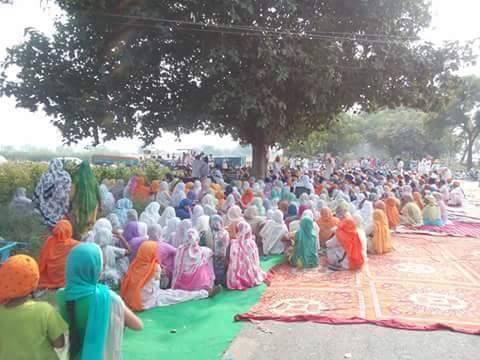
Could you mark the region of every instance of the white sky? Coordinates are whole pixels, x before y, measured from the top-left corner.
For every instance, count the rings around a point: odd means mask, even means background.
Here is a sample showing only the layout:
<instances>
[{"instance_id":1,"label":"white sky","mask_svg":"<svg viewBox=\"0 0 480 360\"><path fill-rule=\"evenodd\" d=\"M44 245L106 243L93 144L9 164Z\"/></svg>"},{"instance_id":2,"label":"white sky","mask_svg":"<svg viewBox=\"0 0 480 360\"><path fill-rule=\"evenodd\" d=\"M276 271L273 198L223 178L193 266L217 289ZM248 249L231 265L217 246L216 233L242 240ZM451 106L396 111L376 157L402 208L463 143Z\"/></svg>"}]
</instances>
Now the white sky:
<instances>
[{"instance_id":1,"label":"white sky","mask_svg":"<svg viewBox=\"0 0 480 360\"><path fill-rule=\"evenodd\" d=\"M50 124L48 118L43 113L32 113L26 110L15 108L14 99L0 98L0 116L1 122L0 145L12 145L18 147L25 145L54 148L62 144L61 136L58 130ZM450 40L468 40L480 36L480 22L478 18L480 11L480 0L432 0L433 4L432 10L433 20L431 28L425 33L425 38L433 41ZM53 18L54 10L40 7L40 1L30 0L14 0L14 5L0 5L0 60L4 57L6 48L21 41L23 37L25 27L33 27L50 34L53 30ZM221 138L213 135L207 136L201 133L195 133L190 135L182 137L182 143L176 142L173 135L166 135L156 142L156 146L163 150L171 150L181 148L194 148L206 144L227 148L237 146L235 142L229 137ZM135 152L142 143L137 140L124 139L108 144L109 147L127 152ZM465 70L466 73L474 73L480 75L480 64L474 68Z\"/></svg>"}]
</instances>

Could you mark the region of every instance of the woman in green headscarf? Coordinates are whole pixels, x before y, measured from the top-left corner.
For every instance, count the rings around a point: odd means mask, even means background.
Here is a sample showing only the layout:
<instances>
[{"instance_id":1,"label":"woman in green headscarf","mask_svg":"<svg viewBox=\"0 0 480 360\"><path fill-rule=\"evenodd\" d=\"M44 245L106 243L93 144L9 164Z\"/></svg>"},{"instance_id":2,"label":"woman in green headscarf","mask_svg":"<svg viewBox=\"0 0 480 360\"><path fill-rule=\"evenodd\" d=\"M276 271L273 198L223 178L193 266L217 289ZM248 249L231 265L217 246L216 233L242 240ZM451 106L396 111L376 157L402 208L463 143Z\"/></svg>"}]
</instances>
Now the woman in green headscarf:
<instances>
[{"instance_id":1,"label":"woman in green headscarf","mask_svg":"<svg viewBox=\"0 0 480 360\"><path fill-rule=\"evenodd\" d=\"M98 209L101 200L99 188L99 185L92 171L88 161L83 161L78 168L76 173L73 177L71 195L71 210L70 214L71 222L74 228L74 238L81 239L84 234L92 228L95 222Z\"/></svg>"},{"instance_id":2,"label":"woman in green headscarf","mask_svg":"<svg viewBox=\"0 0 480 360\"><path fill-rule=\"evenodd\" d=\"M295 235L295 242L293 252L290 261L291 265L300 268L311 268L319 266L318 247L318 236L315 231L313 219L307 216L306 216L301 219L300 228Z\"/></svg>"}]
</instances>

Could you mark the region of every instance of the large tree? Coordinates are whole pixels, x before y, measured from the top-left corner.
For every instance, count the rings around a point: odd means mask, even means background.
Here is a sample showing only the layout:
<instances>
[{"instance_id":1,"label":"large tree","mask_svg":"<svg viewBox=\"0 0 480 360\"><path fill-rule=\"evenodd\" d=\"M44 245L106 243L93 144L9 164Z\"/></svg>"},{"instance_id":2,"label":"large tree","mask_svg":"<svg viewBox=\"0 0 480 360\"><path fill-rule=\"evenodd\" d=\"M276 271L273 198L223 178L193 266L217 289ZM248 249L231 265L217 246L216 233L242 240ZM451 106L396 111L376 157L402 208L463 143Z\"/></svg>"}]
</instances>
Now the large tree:
<instances>
[{"instance_id":1,"label":"large tree","mask_svg":"<svg viewBox=\"0 0 480 360\"><path fill-rule=\"evenodd\" d=\"M265 173L266 157L269 146L286 140L295 134L305 134L328 125L339 112L357 106L367 111L383 106L407 105L424 109L434 106L440 80L458 67L463 54L453 42L440 48L419 40L419 33L430 24L429 0L264 0L174 0L151 0L119 2L115 0L55 0L65 14L55 25L56 33L50 38L32 29L27 29L25 42L9 50L4 66L20 68L15 80L3 80L2 89L5 94L15 96L18 105L34 111L40 107L53 117L53 122L62 132L68 143L92 136L96 143L122 136L140 136L148 143L161 135L161 130L175 131L179 134L199 129L220 134L228 133L252 146L254 173L261 176Z\"/></svg>"}]
</instances>

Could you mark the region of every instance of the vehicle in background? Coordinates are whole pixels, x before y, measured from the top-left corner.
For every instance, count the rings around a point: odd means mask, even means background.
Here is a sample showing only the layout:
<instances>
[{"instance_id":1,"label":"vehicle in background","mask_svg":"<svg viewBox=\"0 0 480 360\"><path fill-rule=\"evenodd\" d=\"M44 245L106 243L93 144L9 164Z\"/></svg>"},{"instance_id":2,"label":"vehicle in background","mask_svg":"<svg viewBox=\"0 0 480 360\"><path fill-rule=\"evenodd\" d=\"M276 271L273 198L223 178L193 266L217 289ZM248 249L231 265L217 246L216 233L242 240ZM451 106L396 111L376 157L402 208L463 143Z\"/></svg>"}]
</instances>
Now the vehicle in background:
<instances>
[{"instance_id":1,"label":"vehicle in background","mask_svg":"<svg viewBox=\"0 0 480 360\"><path fill-rule=\"evenodd\" d=\"M91 163L95 165L107 166L116 165L121 165L129 167L132 167L140 165L140 161L139 157L131 155L132 156L126 155L105 155L97 154L92 156Z\"/></svg>"},{"instance_id":2,"label":"vehicle in background","mask_svg":"<svg viewBox=\"0 0 480 360\"><path fill-rule=\"evenodd\" d=\"M82 159L75 157L58 157L54 159L57 159L63 162L64 165L68 163L72 163L74 165L79 165L82 161Z\"/></svg>"},{"instance_id":3,"label":"vehicle in background","mask_svg":"<svg viewBox=\"0 0 480 360\"><path fill-rule=\"evenodd\" d=\"M229 169L241 168L242 167L246 164L246 159L245 157L237 156L214 156L213 158L214 166L220 166L220 168L223 168L225 161L227 164Z\"/></svg>"}]
</instances>

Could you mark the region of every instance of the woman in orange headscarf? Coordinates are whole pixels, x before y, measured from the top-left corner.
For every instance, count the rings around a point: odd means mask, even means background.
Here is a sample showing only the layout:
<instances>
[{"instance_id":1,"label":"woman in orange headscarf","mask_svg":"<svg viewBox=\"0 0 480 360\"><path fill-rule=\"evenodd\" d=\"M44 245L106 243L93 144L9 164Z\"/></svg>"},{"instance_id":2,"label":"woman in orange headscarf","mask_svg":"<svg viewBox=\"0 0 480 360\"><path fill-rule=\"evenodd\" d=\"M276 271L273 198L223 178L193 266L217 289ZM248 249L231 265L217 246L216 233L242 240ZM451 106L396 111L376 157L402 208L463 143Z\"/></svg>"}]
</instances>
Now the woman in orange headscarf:
<instances>
[{"instance_id":1,"label":"woman in orange headscarf","mask_svg":"<svg viewBox=\"0 0 480 360\"><path fill-rule=\"evenodd\" d=\"M325 247L326 241L330 239L334 234L333 228L337 227L339 223L339 219L334 216L330 208L324 208L320 209L320 216L317 222L320 229L319 234L320 247Z\"/></svg>"},{"instance_id":2,"label":"woman in orange headscarf","mask_svg":"<svg viewBox=\"0 0 480 360\"><path fill-rule=\"evenodd\" d=\"M418 192L414 192L413 195L413 197L416 203L420 209L422 211L425 206L425 205L422 198L421 194Z\"/></svg>"},{"instance_id":3,"label":"woman in orange headscarf","mask_svg":"<svg viewBox=\"0 0 480 360\"><path fill-rule=\"evenodd\" d=\"M338 224L335 237L328 241L327 242L327 260L330 268L337 270L355 270L360 269L364 262L365 261L362 254L362 244L358 234L355 222L351 217L347 217Z\"/></svg>"},{"instance_id":4,"label":"woman in orange headscarf","mask_svg":"<svg viewBox=\"0 0 480 360\"><path fill-rule=\"evenodd\" d=\"M155 180L151 182L150 190L151 194L155 200L156 195L160 192L161 188L161 183L159 180Z\"/></svg>"},{"instance_id":5,"label":"woman in orange headscarf","mask_svg":"<svg viewBox=\"0 0 480 360\"><path fill-rule=\"evenodd\" d=\"M249 204L253 201L255 196L253 190L250 188L248 188L243 194L241 197L241 204L243 208L247 208Z\"/></svg>"},{"instance_id":6,"label":"woman in orange headscarf","mask_svg":"<svg viewBox=\"0 0 480 360\"><path fill-rule=\"evenodd\" d=\"M80 243L72 238L73 232L71 223L66 220L60 220L52 231L52 235L47 239L42 248L40 253L39 264L40 275L39 288L55 289L64 287L65 283L65 265L68 255L73 247Z\"/></svg>"},{"instance_id":7,"label":"woman in orange headscarf","mask_svg":"<svg viewBox=\"0 0 480 360\"><path fill-rule=\"evenodd\" d=\"M396 228L400 223L400 215L398 207L399 207L399 202L393 195L389 195L389 196L385 201L385 212L387 216L390 229L396 229Z\"/></svg>"},{"instance_id":8,"label":"woman in orange headscarf","mask_svg":"<svg viewBox=\"0 0 480 360\"><path fill-rule=\"evenodd\" d=\"M161 307L180 303L186 301L204 299L216 294L221 288L216 288L208 290L190 291L171 289L163 290L160 288L161 268L157 261L158 242L154 241L145 241L141 245L137 254L134 260L130 265L127 273L122 281L120 294L126 305L135 311L141 311L150 309L156 307Z\"/></svg>"},{"instance_id":9,"label":"woman in orange headscarf","mask_svg":"<svg viewBox=\"0 0 480 360\"><path fill-rule=\"evenodd\" d=\"M143 202L147 202L149 200L151 195L150 188L145 185L145 178L142 176L137 176L136 178L135 187L131 190L132 198L133 201Z\"/></svg>"},{"instance_id":10,"label":"woman in orange headscarf","mask_svg":"<svg viewBox=\"0 0 480 360\"><path fill-rule=\"evenodd\" d=\"M369 252L380 255L391 251L393 247L391 237L388 221L386 214L381 210L378 209L373 212L373 223L374 227L373 236L369 242L369 247L368 245Z\"/></svg>"},{"instance_id":11,"label":"woman in orange headscarf","mask_svg":"<svg viewBox=\"0 0 480 360\"><path fill-rule=\"evenodd\" d=\"M225 196L223 191L218 191L216 192L215 193L215 197L218 202L217 204L217 208L220 209L223 207L225 200Z\"/></svg>"}]
</instances>

